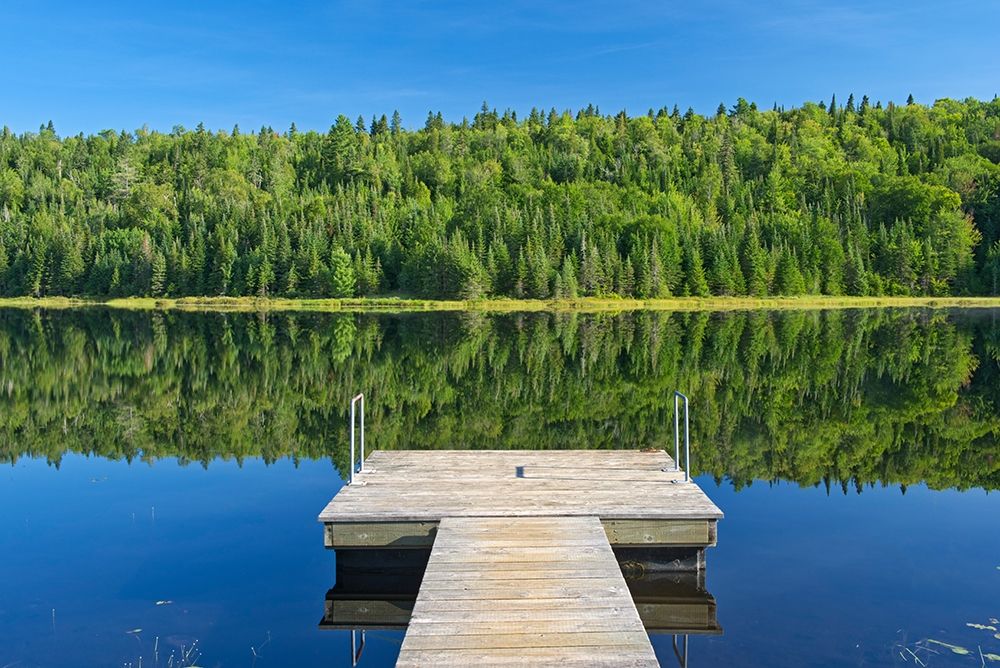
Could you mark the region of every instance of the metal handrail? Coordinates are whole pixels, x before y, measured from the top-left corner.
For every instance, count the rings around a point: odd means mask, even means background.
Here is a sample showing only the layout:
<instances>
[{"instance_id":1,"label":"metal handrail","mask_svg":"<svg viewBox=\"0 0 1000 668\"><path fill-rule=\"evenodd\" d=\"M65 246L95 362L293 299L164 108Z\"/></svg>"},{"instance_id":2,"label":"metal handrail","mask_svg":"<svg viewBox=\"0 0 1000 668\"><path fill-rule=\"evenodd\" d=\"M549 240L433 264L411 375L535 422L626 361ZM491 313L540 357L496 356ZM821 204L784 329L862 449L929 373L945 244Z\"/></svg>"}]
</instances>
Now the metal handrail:
<instances>
[{"instance_id":1,"label":"metal handrail","mask_svg":"<svg viewBox=\"0 0 1000 668\"><path fill-rule=\"evenodd\" d=\"M680 668L688 668L689 634L683 634L683 655L682 655L678 646L678 638L677 634L674 634L672 640L673 651L678 661Z\"/></svg>"},{"instance_id":2,"label":"metal handrail","mask_svg":"<svg viewBox=\"0 0 1000 668\"><path fill-rule=\"evenodd\" d=\"M364 472L364 436L365 432L364 413L364 394L360 393L351 399L350 408L350 454L351 458L349 479L348 484L354 484L355 471ZM361 426L360 431L360 467L356 467L355 446L356 406L360 401L360 422Z\"/></svg>"},{"instance_id":3,"label":"metal handrail","mask_svg":"<svg viewBox=\"0 0 1000 668\"><path fill-rule=\"evenodd\" d=\"M366 630L363 628L360 632L360 644L358 644L357 629L351 629L351 651L352 667L356 667L358 664L365 646L366 638Z\"/></svg>"},{"instance_id":4,"label":"metal handrail","mask_svg":"<svg viewBox=\"0 0 1000 668\"><path fill-rule=\"evenodd\" d=\"M684 406L684 431L685 453L685 465L684 469L685 475L684 482L690 482L690 444L689 421L689 401L687 396L678 391L674 391L674 443L675 441L674 472L679 470L680 445L679 420L679 400L683 398Z\"/></svg>"}]
</instances>

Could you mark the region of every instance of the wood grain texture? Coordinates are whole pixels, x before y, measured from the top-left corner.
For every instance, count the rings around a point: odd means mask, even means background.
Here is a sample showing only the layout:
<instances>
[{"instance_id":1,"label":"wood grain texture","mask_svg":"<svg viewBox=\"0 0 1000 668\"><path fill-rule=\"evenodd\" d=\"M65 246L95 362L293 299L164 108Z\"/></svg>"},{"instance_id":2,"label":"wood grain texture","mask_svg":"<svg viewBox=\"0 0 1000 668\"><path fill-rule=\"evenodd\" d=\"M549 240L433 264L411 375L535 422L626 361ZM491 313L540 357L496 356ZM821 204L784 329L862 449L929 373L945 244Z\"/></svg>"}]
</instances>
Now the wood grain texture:
<instances>
[{"instance_id":1,"label":"wood grain texture","mask_svg":"<svg viewBox=\"0 0 1000 668\"><path fill-rule=\"evenodd\" d=\"M599 518L567 516L543 518L443 517L439 523L435 542L399 656L397 666L537 665L541 664L658 666L650 643ZM518 535L526 536L519 545Z\"/></svg>"},{"instance_id":2,"label":"wood grain texture","mask_svg":"<svg viewBox=\"0 0 1000 668\"><path fill-rule=\"evenodd\" d=\"M595 516L605 520L700 520L706 523L679 538L714 543L714 522L723 514L694 482L683 482L683 472L673 470L673 460L663 451L568 450L564 451L375 451L366 459L365 470L356 475L356 485L344 486L318 517L325 524L379 522L393 523L436 522L445 517L506 517ZM628 533L639 543L658 542L657 533L652 525ZM678 531L665 527L660 533L673 541ZM345 547L365 540L344 534ZM338 530L333 528L327 540L333 545L338 541ZM624 536L626 526L618 528ZM371 536L374 532L361 530Z\"/></svg>"},{"instance_id":3,"label":"wood grain texture","mask_svg":"<svg viewBox=\"0 0 1000 668\"><path fill-rule=\"evenodd\" d=\"M325 525L325 546L332 548L359 548L382 547L405 548L429 548L433 545L437 522L366 522L362 523L352 522L343 522Z\"/></svg>"}]
</instances>

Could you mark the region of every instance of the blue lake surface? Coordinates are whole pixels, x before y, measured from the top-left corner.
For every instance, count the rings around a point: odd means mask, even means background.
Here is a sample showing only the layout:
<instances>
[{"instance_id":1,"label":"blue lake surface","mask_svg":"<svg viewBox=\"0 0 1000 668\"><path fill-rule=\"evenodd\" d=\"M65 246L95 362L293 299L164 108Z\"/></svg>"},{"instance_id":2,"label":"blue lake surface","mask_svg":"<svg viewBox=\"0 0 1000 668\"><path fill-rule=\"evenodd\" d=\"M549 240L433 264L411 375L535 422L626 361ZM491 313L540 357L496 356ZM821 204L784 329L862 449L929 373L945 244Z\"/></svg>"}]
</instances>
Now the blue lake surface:
<instances>
[{"instance_id":1,"label":"blue lake surface","mask_svg":"<svg viewBox=\"0 0 1000 668\"><path fill-rule=\"evenodd\" d=\"M343 483L347 396L363 384L374 388L368 440L373 447L442 447L437 438L489 447L635 447L670 442L664 406L648 403L642 387L683 386L692 396L696 480L727 515L719 527L719 545L708 552L707 589L717 602L721 636L691 636L689 666L915 666L912 651L928 666L1000 666L1000 569L1000 497L997 493L997 363L989 354L996 315L904 313L863 326L812 313L802 323L771 315L772 332L796 328L795 339L770 341L755 368L750 360L756 321L739 338L733 368L721 366L723 315L708 319L696 365L689 357L695 342L680 336L674 358L661 350L667 371L635 361L650 351L623 344L624 317L581 319L570 346L551 320L499 318L487 334L453 316L348 316L277 317L269 335L254 316L179 314L159 320L148 314L0 313L0 386L4 467L0 469L0 667L66 666L350 666L350 633L319 628L327 591L335 582L335 554L324 549L317 514ZM402 632L369 631L360 666L392 665L402 640ZM855 345L837 353L832 374L817 378L830 346L812 345L830 328ZM677 665L668 635L651 637L663 665ZM858 432L887 439L876 451L859 446ZM912 352L888 362L880 340ZM577 406L582 392L604 397L599 406ZM565 359L564 378L553 384L552 359ZM752 375L759 380L742 395L738 379ZM669 340L673 320L658 323L661 340ZM855 392L842 413L836 398ZM603 371L596 359L608 356L616 362ZM608 338L587 339L600 326Z\"/></svg>"}]
</instances>

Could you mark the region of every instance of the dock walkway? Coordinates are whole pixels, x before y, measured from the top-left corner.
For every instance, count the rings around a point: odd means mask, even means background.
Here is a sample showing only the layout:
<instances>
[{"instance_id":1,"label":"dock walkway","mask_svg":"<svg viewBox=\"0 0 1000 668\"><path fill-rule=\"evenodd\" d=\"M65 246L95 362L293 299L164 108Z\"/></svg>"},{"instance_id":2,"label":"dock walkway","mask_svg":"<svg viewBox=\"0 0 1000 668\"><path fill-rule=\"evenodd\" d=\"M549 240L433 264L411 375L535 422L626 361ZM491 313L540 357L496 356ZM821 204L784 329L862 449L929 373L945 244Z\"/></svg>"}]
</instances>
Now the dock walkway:
<instances>
[{"instance_id":1,"label":"dock walkway","mask_svg":"<svg viewBox=\"0 0 1000 668\"><path fill-rule=\"evenodd\" d=\"M338 550L431 549L399 658L399 666L528 663L658 665L612 548L659 547L696 553L693 568L703 569L704 548L715 544L721 510L661 451L573 451L378 451L371 454L352 485L345 485L320 514L326 546Z\"/></svg>"},{"instance_id":2,"label":"dock walkway","mask_svg":"<svg viewBox=\"0 0 1000 668\"><path fill-rule=\"evenodd\" d=\"M599 519L592 517L503 518L445 518L441 522L396 666L462 666L503 663L537 665L541 664L658 666L647 635Z\"/></svg>"}]
</instances>

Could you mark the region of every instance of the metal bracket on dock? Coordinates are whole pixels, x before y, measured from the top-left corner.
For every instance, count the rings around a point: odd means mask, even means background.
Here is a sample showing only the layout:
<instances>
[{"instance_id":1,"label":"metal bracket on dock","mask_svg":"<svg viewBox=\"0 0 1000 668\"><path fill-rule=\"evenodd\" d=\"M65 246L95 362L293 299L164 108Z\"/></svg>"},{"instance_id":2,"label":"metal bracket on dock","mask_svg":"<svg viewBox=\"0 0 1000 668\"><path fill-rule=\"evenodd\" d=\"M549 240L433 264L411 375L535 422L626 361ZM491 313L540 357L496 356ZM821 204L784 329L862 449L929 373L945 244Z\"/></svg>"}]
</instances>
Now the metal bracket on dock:
<instances>
[{"instance_id":1,"label":"metal bracket on dock","mask_svg":"<svg viewBox=\"0 0 1000 668\"><path fill-rule=\"evenodd\" d=\"M679 421L679 400L683 398L684 408L684 432L685 454L685 465L684 469L685 475L684 482L690 482L690 445L689 422L689 401L687 396L678 391L674 391L674 440L675 444L674 467L674 471L679 471L680 444Z\"/></svg>"},{"instance_id":2,"label":"metal bracket on dock","mask_svg":"<svg viewBox=\"0 0 1000 668\"><path fill-rule=\"evenodd\" d=\"M365 434L364 411L364 394L360 393L351 399L350 408L350 471L348 484L354 484L355 471L364 471L364 450ZM360 401L360 467L356 467L355 446L356 406Z\"/></svg>"}]
</instances>

